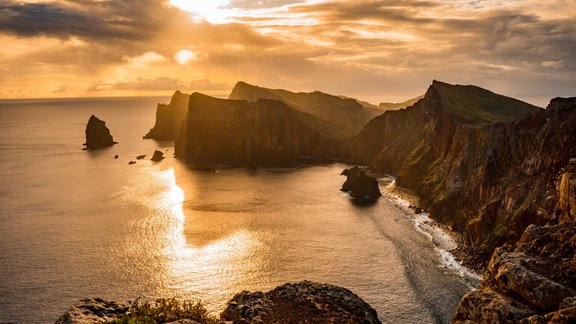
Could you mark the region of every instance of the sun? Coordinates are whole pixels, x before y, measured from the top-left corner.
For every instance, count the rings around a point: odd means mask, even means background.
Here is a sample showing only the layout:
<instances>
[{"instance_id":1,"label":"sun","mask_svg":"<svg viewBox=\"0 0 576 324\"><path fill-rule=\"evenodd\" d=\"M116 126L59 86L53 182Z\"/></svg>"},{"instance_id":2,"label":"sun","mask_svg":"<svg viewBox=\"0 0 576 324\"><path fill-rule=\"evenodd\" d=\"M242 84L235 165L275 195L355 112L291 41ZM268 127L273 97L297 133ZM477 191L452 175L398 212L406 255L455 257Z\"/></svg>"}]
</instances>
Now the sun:
<instances>
[{"instance_id":1,"label":"sun","mask_svg":"<svg viewBox=\"0 0 576 324\"><path fill-rule=\"evenodd\" d=\"M207 21L211 23L222 23L227 22L228 14L230 10L226 8L229 3L229 0L170 0L170 4L181 9L195 14L199 16Z\"/></svg>"}]
</instances>

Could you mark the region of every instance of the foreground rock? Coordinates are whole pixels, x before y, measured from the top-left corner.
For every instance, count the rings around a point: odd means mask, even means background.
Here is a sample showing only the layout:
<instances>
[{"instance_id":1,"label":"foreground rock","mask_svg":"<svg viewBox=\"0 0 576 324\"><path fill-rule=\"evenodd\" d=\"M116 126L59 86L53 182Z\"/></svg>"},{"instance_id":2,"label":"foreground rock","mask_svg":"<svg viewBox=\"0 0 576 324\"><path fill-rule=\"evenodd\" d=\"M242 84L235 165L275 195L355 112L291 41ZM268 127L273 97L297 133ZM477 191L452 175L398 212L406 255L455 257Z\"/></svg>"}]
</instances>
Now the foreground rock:
<instances>
[{"instance_id":1,"label":"foreground rock","mask_svg":"<svg viewBox=\"0 0 576 324\"><path fill-rule=\"evenodd\" d=\"M106 126L104 121L93 115L89 118L86 128L85 132L86 138L86 143L84 144L88 150L93 150L117 144L118 143L114 141L109 129Z\"/></svg>"},{"instance_id":2,"label":"foreground rock","mask_svg":"<svg viewBox=\"0 0 576 324\"><path fill-rule=\"evenodd\" d=\"M129 306L124 304L108 301L99 298L87 299L82 300L69 310L62 315L54 324L69 324L92 323L102 323L118 319L129 310Z\"/></svg>"},{"instance_id":3,"label":"foreground rock","mask_svg":"<svg viewBox=\"0 0 576 324\"><path fill-rule=\"evenodd\" d=\"M347 289L331 285L314 283L309 281L285 284L265 293L261 292L242 292L234 296L229 302L221 316L224 320L236 323L294 323L298 322L305 323L380 323L376 311L359 297Z\"/></svg>"},{"instance_id":4,"label":"foreground rock","mask_svg":"<svg viewBox=\"0 0 576 324\"><path fill-rule=\"evenodd\" d=\"M240 323L380 323L377 313L372 307L355 294L344 288L326 284L321 284L308 281L303 281L298 283L287 283L268 292L250 292L244 291L236 295L227 303L227 307L221 315L221 319L213 318L207 321L205 316L199 321L213 323L222 320ZM55 324L70 324L99 323L117 320L128 314L134 315L135 310L128 305L96 298L83 300L66 312L57 320ZM180 317L180 320L170 323L175 324L181 324L200 323L194 320ZM174 317L172 313L167 314L163 313L158 315Z\"/></svg>"},{"instance_id":5,"label":"foreground rock","mask_svg":"<svg viewBox=\"0 0 576 324\"><path fill-rule=\"evenodd\" d=\"M574 297L576 296L576 223L567 223L562 225L544 226L532 225L528 227L514 248L502 247L496 249L487 268L480 288L464 296L457 308L454 318L454 323L576 323L576 305Z\"/></svg>"},{"instance_id":6,"label":"foreground rock","mask_svg":"<svg viewBox=\"0 0 576 324\"><path fill-rule=\"evenodd\" d=\"M379 190L377 179L366 174L363 170L356 166L352 168L342 171L341 175L345 175L347 179L342 186L341 190L349 193L356 203L361 204L367 204L375 202L381 196L381 192Z\"/></svg>"}]
</instances>

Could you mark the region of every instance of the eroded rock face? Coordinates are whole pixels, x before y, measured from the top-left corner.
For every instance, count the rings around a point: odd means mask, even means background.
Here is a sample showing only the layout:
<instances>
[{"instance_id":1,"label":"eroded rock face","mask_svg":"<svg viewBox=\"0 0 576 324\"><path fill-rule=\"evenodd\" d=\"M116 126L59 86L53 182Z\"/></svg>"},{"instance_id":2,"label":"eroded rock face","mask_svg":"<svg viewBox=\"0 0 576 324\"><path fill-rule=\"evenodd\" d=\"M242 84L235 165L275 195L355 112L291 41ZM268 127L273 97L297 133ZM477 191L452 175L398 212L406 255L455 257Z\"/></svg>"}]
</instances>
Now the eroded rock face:
<instances>
[{"instance_id":1,"label":"eroded rock face","mask_svg":"<svg viewBox=\"0 0 576 324\"><path fill-rule=\"evenodd\" d=\"M86 141L85 145L87 150L93 150L117 144L118 143L114 141L109 129L106 126L104 121L93 115L89 118L86 128L85 132L86 136Z\"/></svg>"},{"instance_id":2,"label":"eroded rock face","mask_svg":"<svg viewBox=\"0 0 576 324\"><path fill-rule=\"evenodd\" d=\"M576 224L568 223L552 226L540 226L532 225L528 227L514 248L504 247L496 249L485 272L480 288L464 296L457 308L454 318L454 323L548 323L554 319L556 323L571 323L576 317L576 304L573 299L576 294Z\"/></svg>"},{"instance_id":3,"label":"eroded rock face","mask_svg":"<svg viewBox=\"0 0 576 324\"><path fill-rule=\"evenodd\" d=\"M183 123L175 147L176 158L187 160L191 164L212 166L219 164L238 166L290 166L308 159L318 160L335 158L338 154L339 142L345 135L341 133L341 129L330 123L311 115L293 109L281 101L261 99L255 102L219 99L197 93L190 95L188 116Z\"/></svg>"},{"instance_id":4,"label":"eroded rock face","mask_svg":"<svg viewBox=\"0 0 576 324\"><path fill-rule=\"evenodd\" d=\"M227 307L221 315L222 319L236 323L294 323L298 322L315 323L380 323L376 311L359 297L347 289L336 286L306 281L302 282L282 285L269 292L251 292L245 291L234 296L228 303Z\"/></svg>"},{"instance_id":5,"label":"eroded rock face","mask_svg":"<svg viewBox=\"0 0 576 324\"><path fill-rule=\"evenodd\" d=\"M398 185L414 190L420 197L420 204L434 218L463 234L466 243L478 250L478 255L489 257L495 248L507 242L512 243L518 240L526 227L531 224L545 225L559 223L556 213L558 198L555 185L558 173L576 153L576 98L555 98L545 110L474 87L455 86L434 82L423 99L407 109L387 112L371 121L358 135L352 147L352 155L358 163L369 165L373 171L396 174ZM573 175L567 175L563 187L568 188ZM565 214L564 219L571 217Z\"/></svg>"},{"instance_id":6,"label":"eroded rock face","mask_svg":"<svg viewBox=\"0 0 576 324\"><path fill-rule=\"evenodd\" d=\"M82 300L73 307L64 313L54 324L75 324L98 323L103 323L121 318L128 310L129 306L117 302L104 300L99 298L92 299L86 299Z\"/></svg>"},{"instance_id":7,"label":"eroded rock face","mask_svg":"<svg viewBox=\"0 0 576 324\"><path fill-rule=\"evenodd\" d=\"M158 104L156 114L156 119L154 127L143 137L146 139L153 139L161 141L170 140L175 140L179 132L179 130L183 120L185 119L188 107L188 103L189 95L176 90L169 104Z\"/></svg>"},{"instance_id":8,"label":"eroded rock face","mask_svg":"<svg viewBox=\"0 0 576 324\"><path fill-rule=\"evenodd\" d=\"M367 204L375 202L381 195L379 188L377 179L369 175L357 166L342 171L341 175L345 175L347 178L342 186L341 190L350 194L358 204Z\"/></svg>"}]
</instances>

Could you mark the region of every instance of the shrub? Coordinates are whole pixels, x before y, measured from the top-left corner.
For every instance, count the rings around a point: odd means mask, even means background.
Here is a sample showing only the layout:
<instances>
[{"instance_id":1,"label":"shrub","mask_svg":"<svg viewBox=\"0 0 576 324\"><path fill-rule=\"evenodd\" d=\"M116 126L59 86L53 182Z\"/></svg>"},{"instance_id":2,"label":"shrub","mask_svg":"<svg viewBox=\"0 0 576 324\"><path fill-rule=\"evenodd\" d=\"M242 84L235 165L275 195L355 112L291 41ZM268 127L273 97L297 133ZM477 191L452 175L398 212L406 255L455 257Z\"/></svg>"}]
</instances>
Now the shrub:
<instances>
[{"instance_id":1,"label":"shrub","mask_svg":"<svg viewBox=\"0 0 576 324\"><path fill-rule=\"evenodd\" d=\"M154 303L147 302L141 303L138 299L134 302L130 302L130 308L122 317L108 323L119 324L132 324L141 323L146 324L159 323L163 323L175 321L182 319L189 319L197 321L204 324L224 323L216 317L210 315L200 301L195 302L189 301L180 301L174 298L166 299L156 299Z\"/></svg>"}]
</instances>

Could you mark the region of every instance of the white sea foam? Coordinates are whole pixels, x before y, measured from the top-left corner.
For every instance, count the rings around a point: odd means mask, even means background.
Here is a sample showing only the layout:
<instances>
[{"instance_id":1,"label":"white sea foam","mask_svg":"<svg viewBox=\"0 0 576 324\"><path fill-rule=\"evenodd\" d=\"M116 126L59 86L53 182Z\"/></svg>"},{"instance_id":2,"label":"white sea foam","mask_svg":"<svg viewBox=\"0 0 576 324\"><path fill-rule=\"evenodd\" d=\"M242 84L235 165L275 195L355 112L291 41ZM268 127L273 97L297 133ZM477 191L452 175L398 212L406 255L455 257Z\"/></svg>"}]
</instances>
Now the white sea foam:
<instances>
[{"instance_id":1,"label":"white sea foam","mask_svg":"<svg viewBox=\"0 0 576 324\"><path fill-rule=\"evenodd\" d=\"M418 197L412 193L406 191L396 186L394 177L386 175L389 180L384 178L383 196L392 202L398 208L402 210L417 231L428 238L435 246L434 250L440 257L442 266L450 269L468 281L473 289L483 277L472 271L461 264L450 252L458 247L457 243L452 236L430 217L428 213L424 212L416 213L411 206L418 206Z\"/></svg>"}]
</instances>

